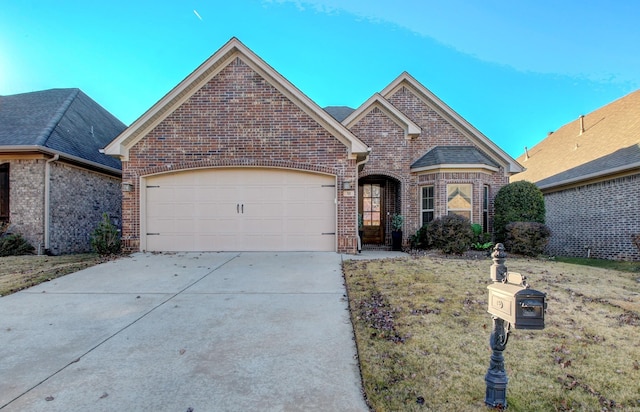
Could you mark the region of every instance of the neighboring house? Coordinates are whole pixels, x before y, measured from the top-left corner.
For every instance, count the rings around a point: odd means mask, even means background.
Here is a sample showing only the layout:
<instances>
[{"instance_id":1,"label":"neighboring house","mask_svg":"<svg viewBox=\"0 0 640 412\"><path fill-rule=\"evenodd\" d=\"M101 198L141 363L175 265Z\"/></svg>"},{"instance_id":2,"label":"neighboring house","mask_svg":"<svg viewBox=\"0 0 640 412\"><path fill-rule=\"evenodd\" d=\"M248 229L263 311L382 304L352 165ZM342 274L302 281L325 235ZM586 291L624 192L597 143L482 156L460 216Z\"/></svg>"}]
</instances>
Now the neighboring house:
<instances>
[{"instance_id":1,"label":"neighboring house","mask_svg":"<svg viewBox=\"0 0 640 412\"><path fill-rule=\"evenodd\" d=\"M0 97L0 221L10 224L9 231L23 235L40 253L63 254L91 251L90 235L100 221L104 211L118 224L121 217L121 166L120 161L98 151L127 127L79 89L53 89L48 90Z\"/></svg>"},{"instance_id":2,"label":"neighboring house","mask_svg":"<svg viewBox=\"0 0 640 412\"><path fill-rule=\"evenodd\" d=\"M365 244L390 245L390 217L396 213L404 215L404 241L426 222L448 213L458 213L490 229L494 195L521 166L408 74L402 74L380 93L375 95L356 110L337 106L325 111L234 37L130 126L104 150L123 161L123 242L129 251L212 251L231 250L295 251L304 250L356 253L358 245L358 212L364 215Z\"/></svg>"},{"instance_id":3,"label":"neighboring house","mask_svg":"<svg viewBox=\"0 0 640 412\"><path fill-rule=\"evenodd\" d=\"M534 183L543 191L546 207L546 222L552 233L548 252L554 255L624 260L640 260L640 252L632 240L632 235L640 236L640 90L623 97L595 111L566 124L517 159L526 167L526 171L515 176L511 180L526 180Z\"/></svg>"}]
</instances>

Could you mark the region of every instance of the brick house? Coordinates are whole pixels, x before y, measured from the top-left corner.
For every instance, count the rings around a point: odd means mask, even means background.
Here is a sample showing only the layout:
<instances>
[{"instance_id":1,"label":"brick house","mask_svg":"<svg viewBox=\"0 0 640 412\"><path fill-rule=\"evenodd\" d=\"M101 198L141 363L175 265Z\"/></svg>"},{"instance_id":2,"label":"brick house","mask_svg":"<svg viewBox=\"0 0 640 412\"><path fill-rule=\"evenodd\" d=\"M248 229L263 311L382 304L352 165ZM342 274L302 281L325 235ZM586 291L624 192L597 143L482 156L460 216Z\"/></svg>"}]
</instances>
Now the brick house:
<instances>
[{"instance_id":1,"label":"brick house","mask_svg":"<svg viewBox=\"0 0 640 412\"><path fill-rule=\"evenodd\" d=\"M9 231L23 235L40 253L63 254L91 251L90 236L106 211L118 224L121 217L121 166L120 161L98 151L127 127L79 89L53 89L43 91L4 96L0 96L0 221L9 224Z\"/></svg>"},{"instance_id":2,"label":"brick house","mask_svg":"<svg viewBox=\"0 0 640 412\"><path fill-rule=\"evenodd\" d=\"M640 260L640 252L632 240L633 235L640 236L640 128L640 89L571 122L566 124L519 157L518 161L526 167L526 171L512 177L512 181L525 180L535 183L543 192L546 209L546 223L552 233L547 252L553 255L623 260Z\"/></svg>"},{"instance_id":3,"label":"brick house","mask_svg":"<svg viewBox=\"0 0 640 412\"><path fill-rule=\"evenodd\" d=\"M395 213L404 215L404 240L430 219L449 213L461 213L490 230L493 198L498 189L507 183L509 175L523 170L519 164L409 75L404 73L356 110L343 107L328 107L325 111L234 37L145 113L104 149L106 153L123 160L123 242L129 251L280 250L308 250L356 253L358 245L358 212L364 216L366 245L388 245L390 241L390 218Z\"/></svg>"}]
</instances>

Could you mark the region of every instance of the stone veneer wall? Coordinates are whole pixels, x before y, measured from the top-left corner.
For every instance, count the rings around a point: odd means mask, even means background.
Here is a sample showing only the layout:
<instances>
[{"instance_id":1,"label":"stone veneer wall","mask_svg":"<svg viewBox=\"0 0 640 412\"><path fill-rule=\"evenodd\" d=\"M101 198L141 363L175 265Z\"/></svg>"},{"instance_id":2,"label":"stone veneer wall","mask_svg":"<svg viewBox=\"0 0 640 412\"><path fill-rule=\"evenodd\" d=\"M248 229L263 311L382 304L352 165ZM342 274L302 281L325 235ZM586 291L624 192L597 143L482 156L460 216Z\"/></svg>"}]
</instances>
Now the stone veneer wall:
<instances>
[{"instance_id":1,"label":"stone veneer wall","mask_svg":"<svg viewBox=\"0 0 640 412\"><path fill-rule=\"evenodd\" d=\"M579 257L586 257L588 252L592 258L640 261L640 250L632 243L631 235L640 234L640 174L629 176L550 193L544 195L546 210L546 223L552 233L547 252L552 255Z\"/></svg>"},{"instance_id":2,"label":"stone veneer wall","mask_svg":"<svg viewBox=\"0 0 640 412\"><path fill-rule=\"evenodd\" d=\"M21 234L38 252L38 246L44 253L44 183L45 163L44 159L9 160L9 172L10 200L9 200L11 232Z\"/></svg>"},{"instance_id":3,"label":"stone veneer wall","mask_svg":"<svg viewBox=\"0 0 640 412\"><path fill-rule=\"evenodd\" d=\"M91 251L90 236L102 219L102 215L105 211L117 227L121 228L122 204L121 179L113 176L83 169L59 162L55 162L51 164L50 221L50 244L49 252L55 255L59 254L78 253Z\"/></svg>"}]
</instances>

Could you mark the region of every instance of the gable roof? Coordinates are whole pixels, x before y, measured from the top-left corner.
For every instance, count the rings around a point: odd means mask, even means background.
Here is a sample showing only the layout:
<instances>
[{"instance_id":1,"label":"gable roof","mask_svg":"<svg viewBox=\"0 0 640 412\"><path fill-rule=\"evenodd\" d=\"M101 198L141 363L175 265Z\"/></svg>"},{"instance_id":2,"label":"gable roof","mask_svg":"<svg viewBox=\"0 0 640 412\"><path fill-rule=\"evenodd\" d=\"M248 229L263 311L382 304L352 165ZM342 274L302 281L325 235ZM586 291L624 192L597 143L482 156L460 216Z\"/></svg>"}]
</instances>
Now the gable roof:
<instances>
[{"instance_id":1,"label":"gable roof","mask_svg":"<svg viewBox=\"0 0 640 412\"><path fill-rule=\"evenodd\" d=\"M503 166L507 174L512 174L521 172L525 169L520 164L497 145L446 104L408 73L404 72L379 93L388 100L395 93L404 86L409 89L429 107L449 122L454 127L476 145L485 153L490 156Z\"/></svg>"},{"instance_id":2,"label":"gable roof","mask_svg":"<svg viewBox=\"0 0 640 412\"><path fill-rule=\"evenodd\" d=\"M227 66L238 57L290 100L298 107L316 121L349 149L350 153L363 156L367 154L367 146L347 129L338 121L322 109L314 102L242 43L235 36L148 110L120 135L105 147L104 152L110 155L119 157L123 160L128 160L129 149L132 147L150 131Z\"/></svg>"},{"instance_id":3,"label":"gable roof","mask_svg":"<svg viewBox=\"0 0 640 412\"><path fill-rule=\"evenodd\" d=\"M355 109L347 106L328 106L326 107L322 108L334 118L340 122L341 122L351 114Z\"/></svg>"},{"instance_id":4,"label":"gable roof","mask_svg":"<svg viewBox=\"0 0 640 412\"><path fill-rule=\"evenodd\" d=\"M363 117L376 107L384 113L393 121L405 130L405 137L414 137L421 133L421 128L378 93L377 92L341 122L348 128L350 128Z\"/></svg>"},{"instance_id":5,"label":"gable roof","mask_svg":"<svg viewBox=\"0 0 640 412\"><path fill-rule=\"evenodd\" d=\"M15 152L36 151L60 156L68 160L119 174L122 166L118 160L103 154L99 150L125 129L125 125L76 87L71 89L55 89L5 96L0 96L0 152Z\"/></svg>"},{"instance_id":6,"label":"gable roof","mask_svg":"<svg viewBox=\"0 0 640 412\"><path fill-rule=\"evenodd\" d=\"M490 170L497 171L499 167L497 163L479 150L474 146L438 146L431 150L411 165L411 171L420 171L438 168L448 167L454 167L458 168L462 167L473 168L486 168Z\"/></svg>"},{"instance_id":7,"label":"gable roof","mask_svg":"<svg viewBox=\"0 0 640 412\"><path fill-rule=\"evenodd\" d=\"M579 182L614 174L640 167L640 90L637 90L584 116L564 125L517 159L526 167L526 171L512 178L512 180L527 180L535 183L542 189Z\"/></svg>"}]
</instances>

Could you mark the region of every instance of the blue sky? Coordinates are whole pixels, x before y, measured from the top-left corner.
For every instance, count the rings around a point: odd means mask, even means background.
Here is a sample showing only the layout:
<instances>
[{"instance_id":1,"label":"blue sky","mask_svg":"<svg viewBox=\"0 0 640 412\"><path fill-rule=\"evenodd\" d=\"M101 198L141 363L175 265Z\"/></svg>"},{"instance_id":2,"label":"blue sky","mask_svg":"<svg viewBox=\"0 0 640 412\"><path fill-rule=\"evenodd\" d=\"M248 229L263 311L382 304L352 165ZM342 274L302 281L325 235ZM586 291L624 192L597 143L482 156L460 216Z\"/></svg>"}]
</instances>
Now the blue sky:
<instances>
[{"instance_id":1,"label":"blue sky","mask_svg":"<svg viewBox=\"0 0 640 412\"><path fill-rule=\"evenodd\" d=\"M640 24L640 2L632 0L533 1L483 0L393 0L306 0L154 1L136 0L103 2L60 0L0 0L0 96L52 88L77 87L129 125L232 37L236 37L321 106L344 104L355 108L405 70L515 158L562 125L640 88Z\"/></svg>"}]
</instances>

